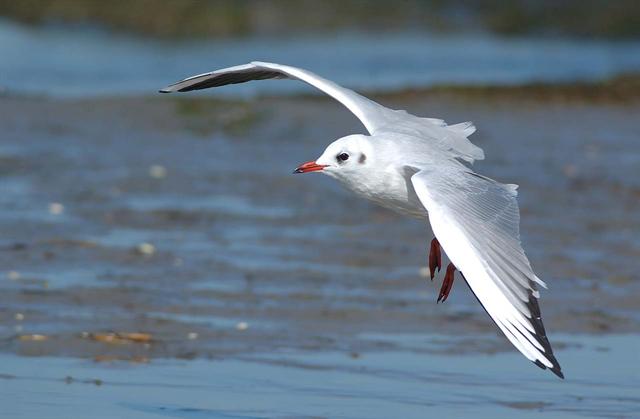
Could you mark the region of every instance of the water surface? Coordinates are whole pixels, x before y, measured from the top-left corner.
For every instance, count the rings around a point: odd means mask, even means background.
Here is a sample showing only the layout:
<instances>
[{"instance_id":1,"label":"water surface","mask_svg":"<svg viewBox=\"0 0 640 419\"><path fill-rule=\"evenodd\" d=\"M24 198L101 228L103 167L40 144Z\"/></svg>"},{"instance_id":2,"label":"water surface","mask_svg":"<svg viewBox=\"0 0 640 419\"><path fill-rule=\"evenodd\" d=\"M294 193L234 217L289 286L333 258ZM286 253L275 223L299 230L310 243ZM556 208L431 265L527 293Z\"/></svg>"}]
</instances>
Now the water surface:
<instances>
[{"instance_id":1,"label":"water surface","mask_svg":"<svg viewBox=\"0 0 640 419\"><path fill-rule=\"evenodd\" d=\"M633 417L638 410L638 337L640 333L640 284L637 280L637 262L640 255L640 176L638 102L534 100L521 97L468 97L460 94L394 95L377 96L383 104L454 122L474 120L479 130L471 139L485 150L488 159L476 164L476 171L504 182L519 183L523 243L538 275L550 285L542 294L541 307L548 334L568 379L563 381L529 363L502 337L459 277L446 304L435 304L443 273L432 282L425 277L428 244L433 235L424 221L403 218L350 195L328 177L291 175L292 168L319 155L328 141L363 129L353 117L330 99L283 97L247 101L174 99L170 96L114 98L65 98L0 97L0 232L0 404L7 417L69 417L85 411L102 417L390 417L459 416L492 417ZM142 341L116 338L130 332L142 333Z\"/></svg>"},{"instance_id":2,"label":"water surface","mask_svg":"<svg viewBox=\"0 0 640 419\"><path fill-rule=\"evenodd\" d=\"M455 338L427 335L375 335L367 338L395 344L395 349L354 354L335 352L290 351L206 360L183 361L160 359L148 364L134 364L123 362L96 363L80 359L40 357L31 358L2 355L0 402L6 417L66 418L86 411L96 418L130 417L147 418L262 418L301 417L382 418L392 417L417 418L435 415L441 416L511 418L538 418L633 417L640 409L638 353L640 339L636 336L555 336L567 346L557 353L563 361L568 380L560 381L541 374L524 374L519 370L520 357L514 353L448 355L441 351ZM490 377L479 371L490 371Z\"/></svg>"},{"instance_id":3,"label":"water surface","mask_svg":"<svg viewBox=\"0 0 640 419\"><path fill-rule=\"evenodd\" d=\"M325 77L350 87L362 90L387 91L403 88L426 87L443 84L470 85L510 85L535 82L567 82L600 80L640 70L640 41L575 40L560 38L505 38L479 34L444 35L416 32L387 33L383 34L343 33L274 38L254 37L199 41L155 41L83 28L48 27L34 28L0 20L0 87L13 92L64 96L129 95L154 92L170 83L191 75L255 60L278 62L307 68ZM227 95L251 95L268 92L299 92L309 88L299 83L263 82L236 86L221 91Z\"/></svg>"}]
</instances>

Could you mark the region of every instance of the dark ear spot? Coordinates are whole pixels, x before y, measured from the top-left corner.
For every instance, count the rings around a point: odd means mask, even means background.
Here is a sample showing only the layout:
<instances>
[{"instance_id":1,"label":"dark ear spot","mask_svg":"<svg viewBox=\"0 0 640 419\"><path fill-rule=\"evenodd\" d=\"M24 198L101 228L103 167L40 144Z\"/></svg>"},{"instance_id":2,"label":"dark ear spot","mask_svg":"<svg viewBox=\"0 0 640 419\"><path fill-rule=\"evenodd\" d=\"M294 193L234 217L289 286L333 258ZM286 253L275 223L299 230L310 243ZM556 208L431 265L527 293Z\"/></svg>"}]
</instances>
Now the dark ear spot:
<instances>
[{"instance_id":1,"label":"dark ear spot","mask_svg":"<svg viewBox=\"0 0 640 419\"><path fill-rule=\"evenodd\" d=\"M361 164L365 163L366 159L366 157L364 153L360 155L358 161Z\"/></svg>"}]
</instances>

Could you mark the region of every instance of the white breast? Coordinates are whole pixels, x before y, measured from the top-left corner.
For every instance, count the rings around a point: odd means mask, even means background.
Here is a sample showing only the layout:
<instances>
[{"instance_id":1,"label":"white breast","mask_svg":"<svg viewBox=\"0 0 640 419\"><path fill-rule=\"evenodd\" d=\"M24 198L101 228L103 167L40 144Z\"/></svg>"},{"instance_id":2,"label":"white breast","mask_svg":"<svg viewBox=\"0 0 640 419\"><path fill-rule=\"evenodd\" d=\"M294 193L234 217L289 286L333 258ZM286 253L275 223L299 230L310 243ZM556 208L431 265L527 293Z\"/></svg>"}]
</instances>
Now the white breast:
<instances>
[{"instance_id":1,"label":"white breast","mask_svg":"<svg viewBox=\"0 0 640 419\"><path fill-rule=\"evenodd\" d=\"M421 218L427 215L427 211L419 200L414 190L410 180L394 166L390 166L383 170L362 170L358 175L338 179L341 183L361 197L372 201L384 207L402 214Z\"/></svg>"}]
</instances>

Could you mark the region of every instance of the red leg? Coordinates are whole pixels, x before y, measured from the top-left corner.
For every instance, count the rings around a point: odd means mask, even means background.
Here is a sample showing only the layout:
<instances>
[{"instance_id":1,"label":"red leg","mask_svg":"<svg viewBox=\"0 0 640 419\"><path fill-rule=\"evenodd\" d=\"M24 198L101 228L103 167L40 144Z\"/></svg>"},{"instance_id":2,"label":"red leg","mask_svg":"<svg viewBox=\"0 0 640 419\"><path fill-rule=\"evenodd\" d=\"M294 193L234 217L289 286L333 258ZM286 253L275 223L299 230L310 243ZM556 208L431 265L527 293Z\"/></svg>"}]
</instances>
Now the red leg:
<instances>
[{"instance_id":1,"label":"red leg","mask_svg":"<svg viewBox=\"0 0 640 419\"><path fill-rule=\"evenodd\" d=\"M439 272L441 269L442 264L441 259L441 252L440 245L437 239L435 237L431 242L429 256L429 263L430 277L432 281L435 273L436 266Z\"/></svg>"},{"instance_id":2,"label":"red leg","mask_svg":"<svg viewBox=\"0 0 640 419\"><path fill-rule=\"evenodd\" d=\"M456 268L451 262L447 267L446 273L440 291L437 302L445 302L451 290L454 281Z\"/></svg>"}]
</instances>

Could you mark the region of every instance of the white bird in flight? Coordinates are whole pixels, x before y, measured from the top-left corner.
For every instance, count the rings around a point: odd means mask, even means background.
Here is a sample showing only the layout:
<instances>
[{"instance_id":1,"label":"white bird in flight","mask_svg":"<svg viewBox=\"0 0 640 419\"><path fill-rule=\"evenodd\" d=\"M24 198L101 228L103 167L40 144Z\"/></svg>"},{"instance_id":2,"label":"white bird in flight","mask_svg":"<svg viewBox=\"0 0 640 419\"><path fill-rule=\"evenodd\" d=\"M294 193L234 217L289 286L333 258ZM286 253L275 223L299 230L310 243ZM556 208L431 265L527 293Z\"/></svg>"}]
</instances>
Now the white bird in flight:
<instances>
[{"instance_id":1,"label":"white bird in flight","mask_svg":"<svg viewBox=\"0 0 640 419\"><path fill-rule=\"evenodd\" d=\"M449 125L439 119L417 117L402 110L392 110L306 70L284 65L262 62L253 62L190 77L159 91L163 93L183 92L265 79L297 79L312 85L340 102L362 122L370 135L354 134L340 138L330 144L318 159L300 165L294 173L321 172L334 178L356 194L402 214L428 219L436 237L431 242L429 264L432 280L436 268L441 269L441 246L450 260L438 301L445 301L452 286L455 270L459 270L482 306L511 343L526 357L542 369L549 369L560 378L564 378L546 335L538 303L538 285L546 288L546 284L536 276L521 246L519 231L519 210L517 202L517 185L500 183L472 171L468 165L484 158L483 150L470 142L467 137L476 131L471 122Z\"/></svg>"}]
</instances>

